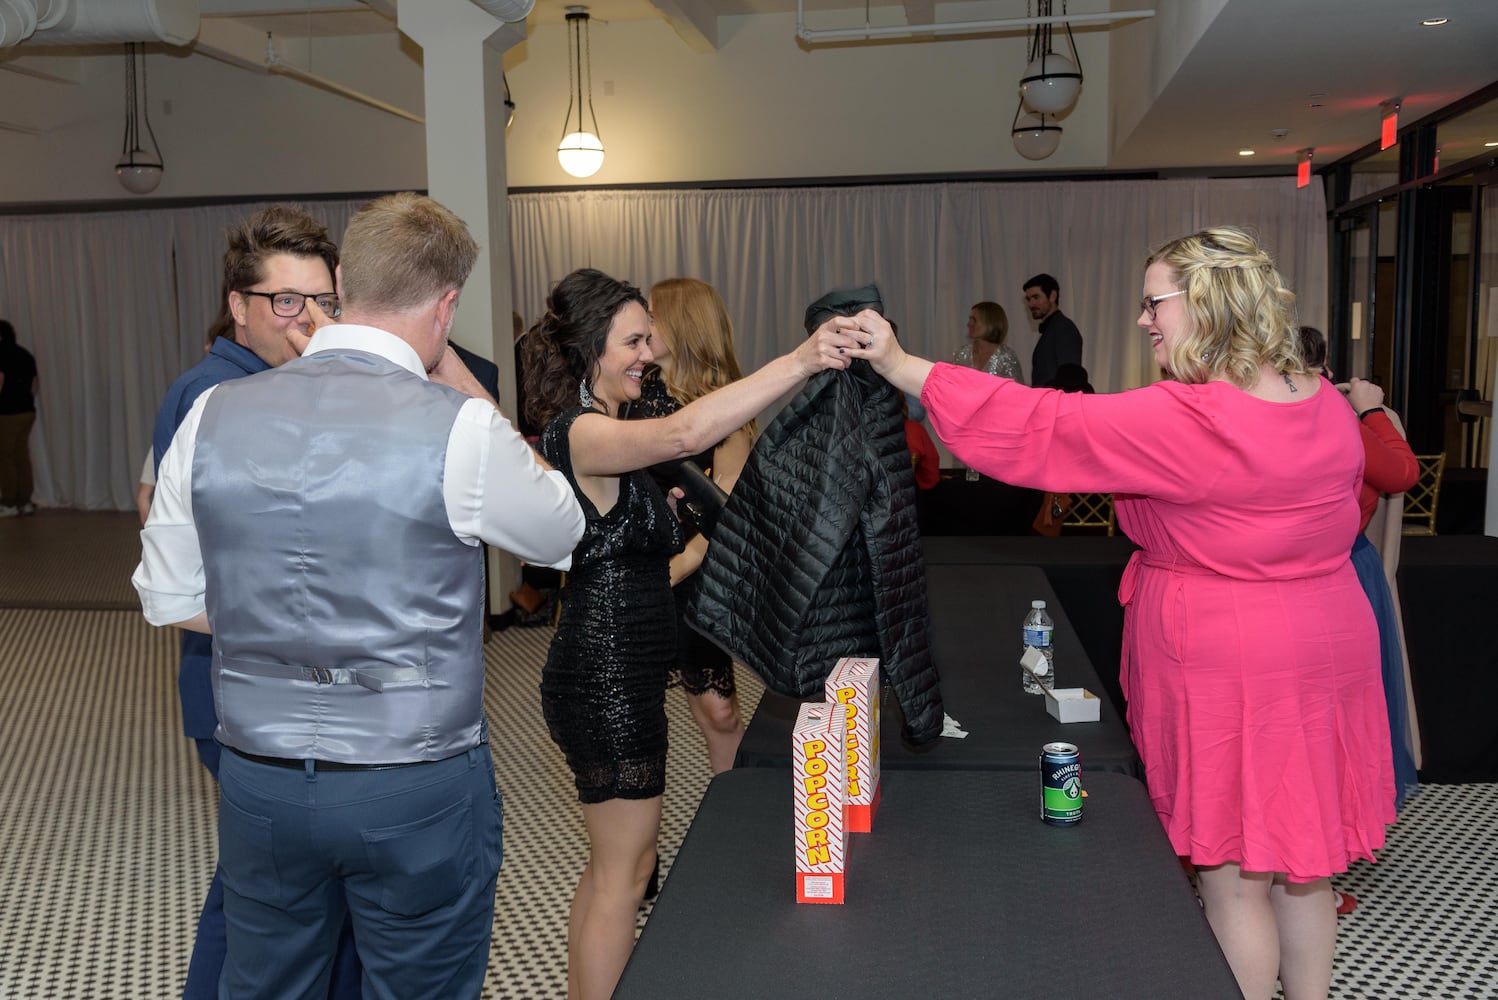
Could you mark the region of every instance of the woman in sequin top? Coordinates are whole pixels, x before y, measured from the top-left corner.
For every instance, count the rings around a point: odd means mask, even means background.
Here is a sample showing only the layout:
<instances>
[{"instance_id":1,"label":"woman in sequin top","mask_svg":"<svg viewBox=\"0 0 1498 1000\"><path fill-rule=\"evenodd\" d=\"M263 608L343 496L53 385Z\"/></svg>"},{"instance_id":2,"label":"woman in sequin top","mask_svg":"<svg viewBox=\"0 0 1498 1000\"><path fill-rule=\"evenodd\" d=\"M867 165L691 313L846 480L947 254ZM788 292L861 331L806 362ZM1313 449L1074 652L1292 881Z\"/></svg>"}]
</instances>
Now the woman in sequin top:
<instances>
[{"instance_id":1,"label":"woman in sequin top","mask_svg":"<svg viewBox=\"0 0 1498 1000\"><path fill-rule=\"evenodd\" d=\"M966 326L968 341L959 347L953 356L952 362L1024 383L1021 363L1015 352L1005 343L1008 328L1007 315L1001 306L991 301L982 301L971 307Z\"/></svg>"},{"instance_id":2,"label":"woman in sequin top","mask_svg":"<svg viewBox=\"0 0 1498 1000\"><path fill-rule=\"evenodd\" d=\"M696 455L739 430L764 408L818 371L848 366L844 350L855 346L847 319L831 320L790 354L659 419L618 420L622 406L639 399L644 372L655 358L646 300L636 287L587 268L574 272L554 286L545 316L524 341L527 409L532 421L543 426L540 451L571 483L587 519L584 534L571 558L559 624L541 678L542 707L550 733L572 770L589 839L590 858L579 879L569 918L569 1000L603 1000L610 996L633 947L635 916L654 862L661 812L666 753L665 678L675 658L675 620L668 562L682 547L681 529L662 492L645 468Z\"/></svg>"}]
</instances>

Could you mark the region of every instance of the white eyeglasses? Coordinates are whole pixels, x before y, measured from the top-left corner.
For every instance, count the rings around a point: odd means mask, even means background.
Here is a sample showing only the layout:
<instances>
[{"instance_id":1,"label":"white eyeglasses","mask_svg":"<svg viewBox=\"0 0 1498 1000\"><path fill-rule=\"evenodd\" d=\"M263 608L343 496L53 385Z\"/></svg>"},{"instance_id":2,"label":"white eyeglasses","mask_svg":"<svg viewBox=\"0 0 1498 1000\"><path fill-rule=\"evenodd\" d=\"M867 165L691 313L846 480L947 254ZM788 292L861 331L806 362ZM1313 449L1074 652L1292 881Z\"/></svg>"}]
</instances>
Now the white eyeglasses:
<instances>
[{"instance_id":1,"label":"white eyeglasses","mask_svg":"<svg viewBox=\"0 0 1498 1000\"><path fill-rule=\"evenodd\" d=\"M1180 295L1186 294L1186 290L1179 290L1155 296L1146 296L1140 300L1140 311L1148 313L1151 320L1155 319L1158 304L1162 301Z\"/></svg>"}]
</instances>

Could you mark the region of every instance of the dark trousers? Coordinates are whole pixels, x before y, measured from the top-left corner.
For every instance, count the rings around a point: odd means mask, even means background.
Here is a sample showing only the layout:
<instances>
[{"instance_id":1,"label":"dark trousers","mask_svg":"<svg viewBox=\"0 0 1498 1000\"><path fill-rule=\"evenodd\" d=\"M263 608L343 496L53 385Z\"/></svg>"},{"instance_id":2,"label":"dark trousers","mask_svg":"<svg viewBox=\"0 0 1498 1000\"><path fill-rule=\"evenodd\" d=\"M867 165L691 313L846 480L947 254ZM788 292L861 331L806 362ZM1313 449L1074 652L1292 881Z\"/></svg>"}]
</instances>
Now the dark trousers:
<instances>
[{"instance_id":1,"label":"dark trousers","mask_svg":"<svg viewBox=\"0 0 1498 1000\"><path fill-rule=\"evenodd\" d=\"M225 752L221 765L220 856L228 944L221 994L224 998L319 999L326 995L340 926L350 914L364 969L363 994L368 1000L447 1000L480 995L488 961L497 877L502 857L502 805L486 744L447 760L388 769L342 771L279 767Z\"/></svg>"},{"instance_id":2,"label":"dark trousers","mask_svg":"<svg viewBox=\"0 0 1498 1000\"><path fill-rule=\"evenodd\" d=\"M216 868L200 914L183 993L184 1000L217 1000L226 952L226 925L224 915L224 892L221 872ZM351 920L346 919L340 934L327 997L331 1000L360 1000L362 972L354 942ZM223 747L212 739L194 739L201 762L217 782Z\"/></svg>"},{"instance_id":3,"label":"dark trousers","mask_svg":"<svg viewBox=\"0 0 1498 1000\"><path fill-rule=\"evenodd\" d=\"M16 414L0 414L0 506L21 506L31 502L34 485L32 468L29 450L29 439L36 417L35 411Z\"/></svg>"}]
</instances>

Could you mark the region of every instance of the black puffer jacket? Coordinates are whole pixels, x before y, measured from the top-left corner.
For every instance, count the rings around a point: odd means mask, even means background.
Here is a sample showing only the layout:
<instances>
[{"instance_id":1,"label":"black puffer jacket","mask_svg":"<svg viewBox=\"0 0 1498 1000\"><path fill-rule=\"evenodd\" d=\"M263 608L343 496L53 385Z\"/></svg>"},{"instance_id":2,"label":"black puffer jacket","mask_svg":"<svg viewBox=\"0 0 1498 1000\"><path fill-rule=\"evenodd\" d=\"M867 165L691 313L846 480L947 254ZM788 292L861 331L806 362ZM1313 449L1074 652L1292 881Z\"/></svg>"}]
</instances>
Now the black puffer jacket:
<instances>
[{"instance_id":1,"label":"black puffer jacket","mask_svg":"<svg viewBox=\"0 0 1498 1000\"><path fill-rule=\"evenodd\" d=\"M860 360L847 371L822 373L791 401L759 439L719 519L687 615L689 623L759 673L770 689L796 698L815 695L839 656L877 656L907 719L906 738L920 744L939 736L944 721L938 676L929 651L925 572L916 518L915 487L898 393Z\"/></svg>"}]
</instances>

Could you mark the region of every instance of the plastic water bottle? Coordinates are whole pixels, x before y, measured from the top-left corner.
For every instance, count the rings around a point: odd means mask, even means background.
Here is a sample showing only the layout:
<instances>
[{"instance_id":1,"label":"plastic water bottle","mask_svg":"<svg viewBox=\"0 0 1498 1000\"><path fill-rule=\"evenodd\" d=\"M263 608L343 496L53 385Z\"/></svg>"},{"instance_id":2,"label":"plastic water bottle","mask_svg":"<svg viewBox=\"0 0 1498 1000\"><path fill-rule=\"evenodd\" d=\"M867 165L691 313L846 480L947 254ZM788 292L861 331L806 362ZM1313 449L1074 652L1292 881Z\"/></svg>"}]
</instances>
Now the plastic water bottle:
<instances>
[{"instance_id":1,"label":"plastic water bottle","mask_svg":"<svg viewBox=\"0 0 1498 1000\"><path fill-rule=\"evenodd\" d=\"M1054 623L1046 610L1046 601L1034 600L1023 624L1023 647L1034 647L1042 653L1045 659L1043 674L1047 686L1053 685L1053 643ZM1033 673L1021 666L1023 690L1029 694L1042 694L1044 689Z\"/></svg>"}]
</instances>

